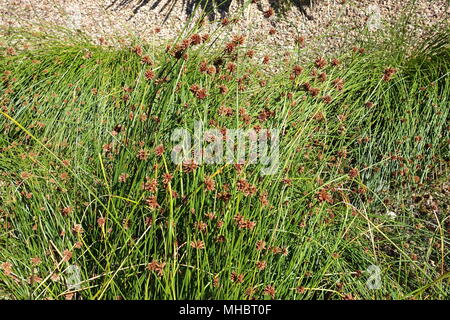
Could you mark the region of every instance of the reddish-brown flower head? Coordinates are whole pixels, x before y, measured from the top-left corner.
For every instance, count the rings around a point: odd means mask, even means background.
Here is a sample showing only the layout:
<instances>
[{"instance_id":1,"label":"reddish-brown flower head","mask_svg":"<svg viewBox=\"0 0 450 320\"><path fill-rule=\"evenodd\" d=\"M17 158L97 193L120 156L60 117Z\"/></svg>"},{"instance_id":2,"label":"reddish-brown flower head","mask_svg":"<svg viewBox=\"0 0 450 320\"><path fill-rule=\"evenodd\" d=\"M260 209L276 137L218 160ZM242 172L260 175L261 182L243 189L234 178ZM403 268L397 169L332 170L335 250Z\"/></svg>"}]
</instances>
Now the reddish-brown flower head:
<instances>
[{"instance_id":1,"label":"reddish-brown flower head","mask_svg":"<svg viewBox=\"0 0 450 320\"><path fill-rule=\"evenodd\" d=\"M159 262L155 260L154 260L146 266L146 269L152 271L153 271L160 277L164 275L164 269L166 265L166 263L164 262Z\"/></svg>"},{"instance_id":2,"label":"reddish-brown flower head","mask_svg":"<svg viewBox=\"0 0 450 320\"><path fill-rule=\"evenodd\" d=\"M201 240L194 241L196 240L190 242L190 246L195 249L204 249L205 247L204 242Z\"/></svg>"},{"instance_id":3,"label":"reddish-brown flower head","mask_svg":"<svg viewBox=\"0 0 450 320\"><path fill-rule=\"evenodd\" d=\"M295 76L299 76L303 71L304 70L303 67L302 67L299 65L295 65L293 68L293 73Z\"/></svg>"},{"instance_id":4,"label":"reddish-brown flower head","mask_svg":"<svg viewBox=\"0 0 450 320\"><path fill-rule=\"evenodd\" d=\"M143 57L142 56L141 62L147 65L152 65L153 63L152 59L148 56L147 55Z\"/></svg>"},{"instance_id":5,"label":"reddish-brown flower head","mask_svg":"<svg viewBox=\"0 0 450 320\"><path fill-rule=\"evenodd\" d=\"M268 10L264 11L264 16L265 18L269 18L275 14L273 13L275 13L273 8L269 8Z\"/></svg>"},{"instance_id":6,"label":"reddish-brown flower head","mask_svg":"<svg viewBox=\"0 0 450 320\"><path fill-rule=\"evenodd\" d=\"M151 80L154 79L155 75L154 71L152 69L148 69L145 73L144 75L147 80Z\"/></svg>"},{"instance_id":7,"label":"reddish-brown flower head","mask_svg":"<svg viewBox=\"0 0 450 320\"><path fill-rule=\"evenodd\" d=\"M215 190L215 181L210 177L206 177L204 180L204 182L205 186L208 191L212 191Z\"/></svg>"},{"instance_id":8,"label":"reddish-brown flower head","mask_svg":"<svg viewBox=\"0 0 450 320\"><path fill-rule=\"evenodd\" d=\"M318 68L322 68L326 66L327 65L327 61L323 58L321 57L317 59L316 58L315 64Z\"/></svg>"},{"instance_id":9,"label":"reddish-brown flower head","mask_svg":"<svg viewBox=\"0 0 450 320\"><path fill-rule=\"evenodd\" d=\"M164 154L165 150L164 146L161 144L155 147L155 154L158 156L162 156Z\"/></svg>"},{"instance_id":10,"label":"reddish-brown flower head","mask_svg":"<svg viewBox=\"0 0 450 320\"><path fill-rule=\"evenodd\" d=\"M270 285L269 285L265 287L263 291L264 295L269 295L273 300L275 297L275 295L276 291L274 287Z\"/></svg>"},{"instance_id":11,"label":"reddish-brown flower head","mask_svg":"<svg viewBox=\"0 0 450 320\"><path fill-rule=\"evenodd\" d=\"M390 81L392 77L392 76L398 71L394 68L389 67L384 70L383 80L387 82L388 81Z\"/></svg>"}]
</instances>

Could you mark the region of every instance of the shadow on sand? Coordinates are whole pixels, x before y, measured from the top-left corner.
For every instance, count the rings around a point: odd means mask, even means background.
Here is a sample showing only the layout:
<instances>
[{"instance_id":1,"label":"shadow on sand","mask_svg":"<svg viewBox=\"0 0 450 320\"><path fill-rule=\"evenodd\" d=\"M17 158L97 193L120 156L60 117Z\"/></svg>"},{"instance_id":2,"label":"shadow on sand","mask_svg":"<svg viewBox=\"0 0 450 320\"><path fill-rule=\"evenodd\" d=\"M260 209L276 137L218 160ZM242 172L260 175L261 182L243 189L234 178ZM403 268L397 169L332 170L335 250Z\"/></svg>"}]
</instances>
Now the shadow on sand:
<instances>
[{"instance_id":1,"label":"shadow on sand","mask_svg":"<svg viewBox=\"0 0 450 320\"><path fill-rule=\"evenodd\" d=\"M133 14L129 17L129 21L133 16L139 12L142 7L149 6L150 10L155 10L161 3L162 6L159 12L163 12L167 10L166 19L171 13L177 2L182 2L182 6L188 16L192 14L195 8L201 8L207 12L210 20L214 20L218 18L224 18L229 12L232 0L112 0L106 9L112 9L119 10L126 6L133 5ZM290 4L296 7L310 20L314 19L306 13L306 7L311 6L317 0L293 0L287 1L273 0L269 0L269 3L276 12L282 12L286 7L280 3L290 2ZM246 0L237 0L239 5L243 5ZM262 11L263 9L258 1L258 9Z\"/></svg>"}]
</instances>

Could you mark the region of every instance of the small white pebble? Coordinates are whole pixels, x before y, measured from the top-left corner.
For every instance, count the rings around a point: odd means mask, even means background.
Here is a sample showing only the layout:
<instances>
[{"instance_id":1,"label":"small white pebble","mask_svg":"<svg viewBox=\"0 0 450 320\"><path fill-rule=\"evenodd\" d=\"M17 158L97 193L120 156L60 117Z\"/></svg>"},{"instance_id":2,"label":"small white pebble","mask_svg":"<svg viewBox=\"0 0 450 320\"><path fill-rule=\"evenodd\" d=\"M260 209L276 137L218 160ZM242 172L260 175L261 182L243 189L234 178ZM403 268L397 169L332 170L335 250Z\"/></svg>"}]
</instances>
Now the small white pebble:
<instances>
[{"instance_id":1,"label":"small white pebble","mask_svg":"<svg viewBox=\"0 0 450 320\"><path fill-rule=\"evenodd\" d=\"M397 216L397 214L395 212L391 211L387 211L387 216L392 219L394 220Z\"/></svg>"}]
</instances>

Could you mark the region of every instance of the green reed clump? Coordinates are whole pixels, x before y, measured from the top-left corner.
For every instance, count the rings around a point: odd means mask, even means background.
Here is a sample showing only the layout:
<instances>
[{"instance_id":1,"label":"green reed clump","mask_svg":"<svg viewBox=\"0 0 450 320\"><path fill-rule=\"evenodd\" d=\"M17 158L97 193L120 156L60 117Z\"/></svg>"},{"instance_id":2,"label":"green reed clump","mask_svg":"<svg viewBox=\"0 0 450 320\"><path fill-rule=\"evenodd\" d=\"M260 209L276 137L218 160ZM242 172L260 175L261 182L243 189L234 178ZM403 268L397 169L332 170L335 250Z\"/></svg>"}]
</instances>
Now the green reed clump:
<instances>
[{"instance_id":1,"label":"green reed clump","mask_svg":"<svg viewBox=\"0 0 450 320\"><path fill-rule=\"evenodd\" d=\"M446 283L448 255L443 249L449 241L445 228L448 219L437 214L435 228L415 228L425 219L405 216L393 221L386 213L386 192L422 183L448 168L448 43L428 38L429 49L401 56L393 62L384 50L353 48L336 57L319 57L311 61L270 62L269 58L258 59L240 35L212 48L212 37L196 33L162 48L144 44L116 48L91 44L80 35L60 41L35 35L29 49L22 48L26 35L10 35L1 57L0 104L1 108L0 163L1 172L0 289L16 298L151 299L323 299L445 297L449 291ZM170 157L173 146L169 137L176 127L192 131L196 119L216 129L280 129L280 169L273 175L260 175L261 164L174 165ZM380 266L382 284L379 290L368 289L369 265ZM425 255L418 255L411 243L425 243Z\"/></svg>"}]
</instances>

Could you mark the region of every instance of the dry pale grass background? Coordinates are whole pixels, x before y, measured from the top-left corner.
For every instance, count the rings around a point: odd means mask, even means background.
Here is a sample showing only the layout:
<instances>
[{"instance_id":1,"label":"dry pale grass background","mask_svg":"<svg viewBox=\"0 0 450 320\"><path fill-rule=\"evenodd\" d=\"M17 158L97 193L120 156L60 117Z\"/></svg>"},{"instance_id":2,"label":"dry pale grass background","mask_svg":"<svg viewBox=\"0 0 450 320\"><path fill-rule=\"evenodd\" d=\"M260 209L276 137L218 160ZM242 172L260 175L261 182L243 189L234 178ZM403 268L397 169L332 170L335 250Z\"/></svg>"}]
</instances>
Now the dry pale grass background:
<instances>
[{"instance_id":1,"label":"dry pale grass background","mask_svg":"<svg viewBox=\"0 0 450 320\"><path fill-rule=\"evenodd\" d=\"M147 41L172 38L179 34L186 24L194 0L41 0L0 0L0 25L6 26L11 25L15 26L36 27L43 23L50 23L69 28L82 30L95 38L122 35L125 39L137 36ZM408 0L327 0L313 1L312 5L304 4L301 9L294 7L284 15L275 15L268 19L262 13L270 7L269 0L259 0L257 4L250 4L244 11L239 22L223 34L232 33L246 34L250 44L265 49L279 48L279 50L271 50L272 55L276 51L280 56L293 47L295 37L302 36L310 43L314 43L316 49L322 51L332 51L349 43L365 28L371 31L384 27L397 18L407 7ZM448 19L450 12L447 0L417 0L413 10L416 21L411 25L416 25L419 32L434 23ZM242 1L232 0L226 13L217 11L207 19L206 23L212 31L224 16L232 16L238 12ZM269 34L270 29L276 29L276 34ZM161 32L155 33L155 29L160 28Z\"/></svg>"}]
</instances>

